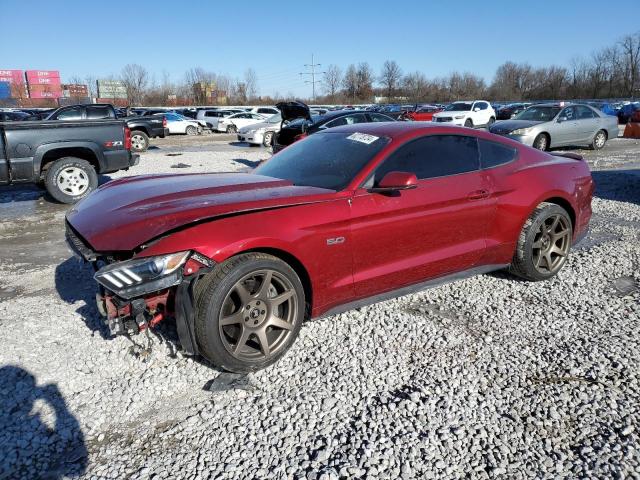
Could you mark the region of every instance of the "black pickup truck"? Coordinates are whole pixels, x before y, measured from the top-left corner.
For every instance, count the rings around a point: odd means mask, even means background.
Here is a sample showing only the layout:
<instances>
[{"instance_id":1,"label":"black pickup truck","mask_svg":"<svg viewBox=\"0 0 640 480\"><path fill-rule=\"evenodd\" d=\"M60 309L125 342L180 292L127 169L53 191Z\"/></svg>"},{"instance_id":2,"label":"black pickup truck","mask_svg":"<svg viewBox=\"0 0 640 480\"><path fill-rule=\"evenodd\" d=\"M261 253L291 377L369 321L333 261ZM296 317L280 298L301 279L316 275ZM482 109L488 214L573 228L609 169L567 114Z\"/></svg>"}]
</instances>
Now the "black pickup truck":
<instances>
[{"instance_id":1,"label":"black pickup truck","mask_svg":"<svg viewBox=\"0 0 640 480\"><path fill-rule=\"evenodd\" d=\"M169 135L165 117L133 116L122 118L130 129L132 134L132 150L135 152L141 152L146 151L149 146L149 138L153 138L158 137L163 138ZM83 104L81 105L71 105L59 108L48 115L47 120L54 120L75 121L86 120L115 119L120 118L112 104Z\"/></svg>"},{"instance_id":2,"label":"black pickup truck","mask_svg":"<svg viewBox=\"0 0 640 480\"><path fill-rule=\"evenodd\" d=\"M98 184L98 174L108 173L126 169L138 163L140 156L131 153L131 132L123 120L84 120L82 121L37 121L0 123L0 185L24 183L35 183L44 186L53 198L64 203L75 203L96 189Z\"/></svg>"}]
</instances>

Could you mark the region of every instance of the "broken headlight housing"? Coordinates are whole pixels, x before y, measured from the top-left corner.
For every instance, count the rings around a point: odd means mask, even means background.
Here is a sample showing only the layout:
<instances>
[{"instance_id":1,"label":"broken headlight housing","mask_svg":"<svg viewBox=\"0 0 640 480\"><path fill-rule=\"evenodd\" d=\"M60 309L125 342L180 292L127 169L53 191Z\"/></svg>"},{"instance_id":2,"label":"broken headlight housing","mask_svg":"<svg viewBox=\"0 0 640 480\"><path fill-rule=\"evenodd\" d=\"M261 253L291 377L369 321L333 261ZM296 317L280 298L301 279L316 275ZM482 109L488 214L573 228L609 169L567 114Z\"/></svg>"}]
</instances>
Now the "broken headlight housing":
<instances>
[{"instance_id":1,"label":"broken headlight housing","mask_svg":"<svg viewBox=\"0 0 640 480\"><path fill-rule=\"evenodd\" d=\"M178 284L182 277L181 267L185 264L191 252L184 251L166 255L140 258L114 263L106 266L97 271L94 277L98 283L121 298L128 299L165 289Z\"/></svg>"}]
</instances>

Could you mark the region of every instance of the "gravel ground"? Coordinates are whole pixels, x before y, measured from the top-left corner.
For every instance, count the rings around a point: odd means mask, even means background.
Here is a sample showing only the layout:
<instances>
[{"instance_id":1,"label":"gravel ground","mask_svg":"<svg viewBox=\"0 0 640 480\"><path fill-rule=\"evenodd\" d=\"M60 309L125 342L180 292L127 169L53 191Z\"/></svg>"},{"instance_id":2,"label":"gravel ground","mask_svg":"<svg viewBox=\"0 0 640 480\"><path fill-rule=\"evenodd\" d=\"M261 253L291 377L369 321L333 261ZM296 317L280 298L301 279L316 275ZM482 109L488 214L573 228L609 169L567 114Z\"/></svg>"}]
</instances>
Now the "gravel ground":
<instances>
[{"instance_id":1,"label":"gravel ground","mask_svg":"<svg viewBox=\"0 0 640 480\"><path fill-rule=\"evenodd\" d=\"M530 284L501 273L481 276L305 324L291 351L275 366L247 377L223 373L180 353L174 325L163 323L157 335L109 338L92 302L95 291L90 269L71 258L62 240L65 206L52 204L33 187L6 188L0 195L0 325L0 478L230 478L325 479L348 478L640 478L640 290L640 141L615 139L601 152L579 151L587 157L597 184L592 231L556 279ZM110 177L155 172L237 171L251 167L270 155L265 149L229 144L230 137L216 136L159 140L134 169Z\"/></svg>"}]
</instances>

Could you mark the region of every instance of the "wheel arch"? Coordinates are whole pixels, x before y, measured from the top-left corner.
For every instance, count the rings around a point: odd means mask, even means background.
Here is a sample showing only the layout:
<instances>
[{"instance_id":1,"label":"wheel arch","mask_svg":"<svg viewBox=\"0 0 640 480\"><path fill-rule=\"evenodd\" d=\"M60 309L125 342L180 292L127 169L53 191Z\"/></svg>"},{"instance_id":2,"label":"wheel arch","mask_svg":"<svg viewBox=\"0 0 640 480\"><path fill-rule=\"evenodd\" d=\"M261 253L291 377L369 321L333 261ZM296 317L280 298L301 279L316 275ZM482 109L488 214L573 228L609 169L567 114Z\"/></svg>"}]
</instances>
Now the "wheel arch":
<instances>
[{"instance_id":1,"label":"wheel arch","mask_svg":"<svg viewBox=\"0 0 640 480\"><path fill-rule=\"evenodd\" d=\"M576 223L576 212L574 207L570 200L569 200L563 196L556 194L552 196L544 196L539 199L535 204L530 207L527 217L528 218L535 210L541 203L549 203L557 205L563 208L568 214L572 223L572 230L575 231Z\"/></svg>"},{"instance_id":2,"label":"wheel arch","mask_svg":"<svg viewBox=\"0 0 640 480\"><path fill-rule=\"evenodd\" d=\"M102 155L97 150L86 144L74 144L70 143L62 146L53 146L50 148L39 148L34 159L34 167L38 176L45 174L48 167L57 160L64 157L75 157L88 161L99 173L102 169Z\"/></svg>"}]
</instances>

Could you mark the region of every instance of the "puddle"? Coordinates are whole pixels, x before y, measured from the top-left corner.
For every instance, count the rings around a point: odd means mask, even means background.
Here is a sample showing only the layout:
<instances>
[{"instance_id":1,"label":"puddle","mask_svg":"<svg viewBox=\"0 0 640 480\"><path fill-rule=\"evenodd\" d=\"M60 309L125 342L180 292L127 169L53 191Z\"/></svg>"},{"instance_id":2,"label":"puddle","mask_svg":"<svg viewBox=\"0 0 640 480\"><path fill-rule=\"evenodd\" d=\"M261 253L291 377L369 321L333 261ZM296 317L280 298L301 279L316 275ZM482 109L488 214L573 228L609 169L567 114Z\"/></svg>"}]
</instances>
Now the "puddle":
<instances>
[{"instance_id":1,"label":"puddle","mask_svg":"<svg viewBox=\"0 0 640 480\"><path fill-rule=\"evenodd\" d=\"M20 287L0 287L0 302L1 302L13 299L21 295L24 289Z\"/></svg>"},{"instance_id":2,"label":"puddle","mask_svg":"<svg viewBox=\"0 0 640 480\"><path fill-rule=\"evenodd\" d=\"M629 276L626 276L617 278L613 282L613 286L615 290L619 296L624 297L632 294L640 290L640 286L636 283L634 278Z\"/></svg>"},{"instance_id":3,"label":"puddle","mask_svg":"<svg viewBox=\"0 0 640 480\"><path fill-rule=\"evenodd\" d=\"M179 163L177 164L171 165L171 168L187 168L191 167L191 165L183 163Z\"/></svg>"}]
</instances>

